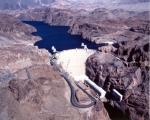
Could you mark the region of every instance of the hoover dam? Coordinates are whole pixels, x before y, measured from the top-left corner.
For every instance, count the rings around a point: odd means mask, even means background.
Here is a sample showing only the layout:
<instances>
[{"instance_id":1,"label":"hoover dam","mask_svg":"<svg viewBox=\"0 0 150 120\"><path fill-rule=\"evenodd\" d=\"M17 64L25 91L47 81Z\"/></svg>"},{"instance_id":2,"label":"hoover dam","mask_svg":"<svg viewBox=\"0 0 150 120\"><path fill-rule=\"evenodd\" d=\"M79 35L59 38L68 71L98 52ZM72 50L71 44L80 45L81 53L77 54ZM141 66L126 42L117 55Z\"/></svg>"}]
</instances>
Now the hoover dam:
<instances>
[{"instance_id":1,"label":"hoover dam","mask_svg":"<svg viewBox=\"0 0 150 120\"><path fill-rule=\"evenodd\" d=\"M111 5L105 7L99 3L105 0L92 0L96 2L81 0L12 0L11 2L7 0L0 3L0 89L0 120L121 120L149 120L149 75L150 68L149 61L149 49L150 23L149 16L150 10L148 10L149 0L115 0L116 2L111 2L105 1Z\"/></svg>"}]
</instances>

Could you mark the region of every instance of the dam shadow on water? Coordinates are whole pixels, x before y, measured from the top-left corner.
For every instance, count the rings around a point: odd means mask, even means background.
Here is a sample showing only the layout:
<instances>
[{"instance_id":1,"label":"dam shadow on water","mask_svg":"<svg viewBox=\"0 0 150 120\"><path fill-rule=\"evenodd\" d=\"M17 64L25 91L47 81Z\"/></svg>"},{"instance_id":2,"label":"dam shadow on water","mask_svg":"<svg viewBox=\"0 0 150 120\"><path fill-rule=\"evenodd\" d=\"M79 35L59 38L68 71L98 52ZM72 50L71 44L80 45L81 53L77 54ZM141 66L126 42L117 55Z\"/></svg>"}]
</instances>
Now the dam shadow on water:
<instances>
[{"instance_id":1,"label":"dam shadow on water","mask_svg":"<svg viewBox=\"0 0 150 120\"><path fill-rule=\"evenodd\" d=\"M72 35L68 33L69 27L65 26L51 26L46 23L37 21L24 21L24 23L28 24L34 27L37 31L33 33L32 34L36 36L40 36L41 38L41 40L36 42L34 45L39 47L37 48L44 48L48 50L50 52L52 52L51 47L53 46L59 51L71 49L80 48L84 48L82 47L81 47L81 43L84 43L90 49L96 49L103 45L96 45L96 44L91 42L87 40L82 38L81 36L77 35Z\"/></svg>"}]
</instances>

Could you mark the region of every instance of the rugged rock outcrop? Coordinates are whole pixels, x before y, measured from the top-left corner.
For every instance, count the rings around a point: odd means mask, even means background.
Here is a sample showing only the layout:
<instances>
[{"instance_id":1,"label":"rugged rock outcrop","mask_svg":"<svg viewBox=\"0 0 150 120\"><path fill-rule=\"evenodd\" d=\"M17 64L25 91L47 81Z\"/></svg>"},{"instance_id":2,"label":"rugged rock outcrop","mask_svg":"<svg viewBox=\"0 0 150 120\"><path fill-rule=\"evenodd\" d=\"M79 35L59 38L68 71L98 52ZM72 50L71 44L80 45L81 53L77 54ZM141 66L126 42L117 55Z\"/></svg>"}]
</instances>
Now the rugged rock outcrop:
<instances>
[{"instance_id":1,"label":"rugged rock outcrop","mask_svg":"<svg viewBox=\"0 0 150 120\"><path fill-rule=\"evenodd\" d=\"M75 12L71 10L63 9L58 9L46 7L47 8L38 8L25 11L23 11L19 13L15 14L15 16L19 19L29 21L29 20L38 21L43 21L50 24L51 25L55 25L70 26L71 22L73 21L73 17L75 17L77 13L81 13L79 12Z\"/></svg>"},{"instance_id":2,"label":"rugged rock outcrop","mask_svg":"<svg viewBox=\"0 0 150 120\"><path fill-rule=\"evenodd\" d=\"M0 116L1 120L10 120L8 119L15 120L21 120L19 119L26 120L35 119L39 120L56 119L74 119L74 120L78 119L82 119L87 115L83 114L80 114L78 110L72 107L66 97L67 91L68 90L63 79L59 75L55 70L54 72L51 66L47 65L39 65L35 66L31 66L27 68L20 70L15 73L15 77L14 79L10 81L9 85L5 88L1 88L1 90L0 94L4 97L0 97L1 100L0 105L1 107L0 112Z\"/></svg>"},{"instance_id":3,"label":"rugged rock outcrop","mask_svg":"<svg viewBox=\"0 0 150 120\"><path fill-rule=\"evenodd\" d=\"M71 29L72 34L75 30L75 34L80 34L84 37L89 39L90 41L94 41L98 44L102 43L106 41L111 42L117 42L118 44L116 48L110 45L110 46L101 47L100 50L105 53L99 53L95 54L88 58L86 65L87 66L86 70L87 74L90 78L92 80L100 86L102 87L108 92L107 97L109 100L108 104L114 109L116 108L125 113L123 114L129 116L129 120L149 120L149 115L148 113L149 109L148 105L149 97L149 63L148 65L149 57L149 38L150 26L149 28L150 22L148 16L149 12L127 12L123 10L117 10L109 11L102 9L96 9L91 15L88 19L87 25L83 27L79 27L85 25L85 22L82 21L82 19L75 24ZM119 102L114 101L111 96L112 88L118 90L123 96L123 101ZM95 20L94 16L100 19ZM103 26L98 29L100 27L95 27L93 26ZM111 29L106 28L110 26ZM123 13L123 15L119 13ZM90 21L94 21L93 23Z\"/></svg>"},{"instance_id":4,"label":"rugged rock outcrop","mask_svg":"<svg viewBox=\"0 0 150 120\"><path fill-rule=\"evenodd\" d=\"M149 27L149 22L148 18L149 12L146 11L144 12L126 11L122 9L118 9L110 10L102 8L95 9L95 10L90 12L85 10L78 10L66 9L50 8L46 7L48 8L40 8L23 11L19 13L18 12L14 14L14 16L22 20L28 20L43 21L50 24L51 25L55 25L70 26L70 28L69 32L72 34L76 34L80 35L84 38L87 38L88 40L93 41L99 44L107 40L108 42L108 40L112 41L113 40L118 42L127 40L131 39L131 37L134 39L139 36L143 35L143 29L148 29L144 32L148 33ZM139 32L138 33L133 31L135 31L134 29Z\"/></svg>"},{"instance_id":5,"label":"rugged rock outcrop","mask_svg":"<svg viewBox=\"0 0 150 120\"><path fill-rule=\"evenodd\" d=\"M100 109L93 108L83 109L78 109L72 106L70 102L70 89L68 85L65 81L59 74L58 72L53 70L52 66L45 64L41 64L43 65L33 65L19 70L10 74L8 71L7 75L2 73L0 77L8 81L9 80L10 82L2 86L2 82L0 88L0 95L4 97L0 97L0 116L1 120L20 120L20 119L24 120L28 120L32 119L41 120L53 119L60 120L58 119L65 120L83 120L87 119L92 120L109 120L109 117L102 103L100 103L96 106Z\"/></svg>"},{"instance_id":6,"label":"rugged rock outcrop","mask_svg":"<svg viewBox=\"0 0 150 120\"><path fill-rule=\"evenodd\" d=\"M87 38L88 40L93 41L99 44L107 42L113 42L119 44L116 46L110 46L112 45L101 47L100 50L105 53L99 53L95 54L88 58L86 65L87 66L86 71L89 78L108 92L107 97L109 101L107 104L109 105L108 112L111 106L114 110L116 108L124 114L122 115L128 116L130 120L149 120L149 115L148 113L149 109L148 105L149 97L149 77L148 72L149 74L149 42L150 22L148 17L149 13L148 11L142 12L125 11L120 9L113 10L101 9L97 9L87 15L76 17L71 27L69 32L72 34L77 34L82 35L83 38ZM123 101L119 102L114 101L111 97L112 89L117 89L123 96ZM117 116L114 118L110 115L114 120Z\"/></svg>"},{"instance_id":7,"label":"rugged rock outcrop","mask_svg":"<svg viewBox=\"0 0 150 120\"><path fill-rule=\"evenodd\" d=\"M34 28L21 22L21 21L17 19L11 15L6 14L2 13L0 13L0 26L1 24L0 31L0 46L1 48L7 46L15 44L25 44L27 45L32 44L39 39L37 38L39 37L32 36L31 33L37 31Z\"/></svg>"},{"instance_id":8,"label":"rugged rock outcrop","mask_svg":"<svg viewBox=\"0 0 150 120\"><path fill-rule=\"evenodd\" d=\"M25 67L35 64L40 64L40 63L44 64L49 62L48 54L50 54L45 50L37 50L39 49L33 46L34 42L38 40L38 37L35 37L30 34L35 31L36 31L34 28L28 25L23 23L12 16L5 14L1 14L0 17L0 26L1 24L0 33L0 54L1 58L0 63L0 69L7 69L13 72L19 70L17 69L22 69Z\"/></svg>"},{"instance_id":9,"label":"rugged rock outcrop","mask_svg":"<svg viewBox=\"0 0 150 120\"><path fill-rule=\"evenodd\" d=\"M131 41L137 38L138 37L148 37L149 33L149 26L150 22L148 16L149 16L149 12L140 12L130 11L126 11L122 9L109 10L105 9L97 9L84 16L80 16L76 18L75 19L71 27L69 32L72 34L77 34L82 35L83 38L87 38L88 40L96 42L98 44L100 44L107 41L113 41L117 42L126 41Z\"/></svg>"},{"instance_id":10,"label":"rugged rock outcrop","mask_svg":"<svg viewBox=\"0 0 150 120\"><path fill-rule=\"evenodd\" d=\"M98 53L89 57L86 63L87 68L86 69L87 74L91 80L92 80L100 86L107 91L107 97L109 101L109 104L115 108L116 107L121 111L128 116L130 120L140 120L140 119L144 120L148 120L149 114L148 115L149 108L148 106L149 102L149 77L148 72L149 74L149 68L143 65L144 66L137 66L136 63L130 64L130 66L126 66L128 65L123 61L108 53ZM117 102L112 99L111 94L112 93L112 89L116 89L117 90L123 95L123 99L121 102Z\"/></svg>"},{"instance_id":11,"label":"rugged rock outcrop","mask_svg":"<svg viewBox=\"0 0 150 120\"><path fill-rule=\"evenodd\" d=\"M106 110L101 102L95 106L87 109L80 109L73 107L70 101L70 89L68 85L65 81L59 74L58 72L54 70L50 64L49 57L52 55L45 50L39 50L37 47L33 46L34 42L38 40L38 37L34 37L31 33L35 31L35 29L31 27L9 15L2 14L0 17L0 27L1 25L0 32L0 66L0 120L29 120L33 119L40 120L48 120L52 119L61 120L87 120L85 119L94 120L108 120L110 119ZM58 24L56 20L57 25Z\"/></svg>"},{"instance_id":12,"label":"rugged rock outcrop","mask_svg":"<svg viewBox=\"0 0 150 120\"><path fill-rule=\"evenodd\" d=\"M0 15L0 22L1 26L0 31L3 32L11 33L24 32L24 34L30 34L34 31L36 30L30 26L27 25L22 23L22 22L18 20L14 17L13 16L2 13Z\"/></svg>"},{"instance_id":13,"label":"rugged rock outcrop","mask_svg":"<svg viewBox=\"0 0 150 120\"><path fill-rule=\"evenodd\" d=\"M108 41L118 42L117 48L112 47L108 48L110 53L115 55L116 57L107 53L98 53L91 56L87 61L87 75L100 86L104 88L108 93L107 97L109 101L108 103L111 107L119 109L123 114L127 114L131 120L148 120L149 114L148 115L149 107L148 109L149 87L148 85L149 81L149 63L148 65L149 58L148 54L149 50L149 32L150 34L149 25L149 17L148 19L149 12L141 12L125 11L121 9L110 10L104 9L97 9L91 12L89 12L82 10L75 11L71 10L51 8L39 8L35 9L25 10L25 11L11 13L14 17L2 14L0 17L0 23L2 27L0 29L0 55L2 58L0 61L0 96L5 96L0 98L0 118L7 120L8 119L19 119L21 118L26 120L31 119L75 119L108 120L109 118L103 105L100 101L97 106L86 111L79 110L72 107L69 100L69 94L65 92L69 90L62 77L50 66L49 65L49 53L45 50L40 50L33 46L33 43L39 39L30 34L36 30L14 18L18 18L22 20L34 20L43 21L53 25L71 26L69 32L72 34L82 35L82 37L99 44ZM122 102L115 102L111 97L111 92L113 88L117 89L124 96ZM106 45L104 50L108 53ZM60 92L56 92L57 89Z\"/></svg>"}]
</instances>

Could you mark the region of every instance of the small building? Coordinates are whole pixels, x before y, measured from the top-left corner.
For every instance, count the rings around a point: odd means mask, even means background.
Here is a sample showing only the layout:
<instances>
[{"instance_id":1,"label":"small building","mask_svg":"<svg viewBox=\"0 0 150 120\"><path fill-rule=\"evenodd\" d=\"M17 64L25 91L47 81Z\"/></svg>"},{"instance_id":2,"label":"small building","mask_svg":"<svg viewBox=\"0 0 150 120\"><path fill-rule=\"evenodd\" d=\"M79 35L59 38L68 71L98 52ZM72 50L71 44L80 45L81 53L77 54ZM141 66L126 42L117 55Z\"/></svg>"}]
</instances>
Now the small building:
<instances>
[{"instance_id":1,"label":"small building","mask_svg":"<svg viewBox=\"0 0 150 120\"><path fill-rule=\"evenodd\" d=\"M53 53L57 53L57 51L55 47L53 45L51 48L53 52Z\"/></svg>"},{"instance_id":2,"label":"small building","mask_svg":"<svg viewBox=\"0 0 150 120\"><path fill-rule=\"evenodd\" d=\"M95 90L100 97L100 99L104 98L106 94L106 91L105 91L91 80L89 79L85 79L84 82L90 86L93 90Z\"/></svg>"},{"instance_id":3,"label":"small building","mask_svg":"<svg viewBox=\"0 0 150 120\"><path fill-rule=\"evenodd\" d=\"M115 101L122 101L123 97L124 96L115 89L113 89L112 92L112 96Z\"/></svg>"}]
</instances>

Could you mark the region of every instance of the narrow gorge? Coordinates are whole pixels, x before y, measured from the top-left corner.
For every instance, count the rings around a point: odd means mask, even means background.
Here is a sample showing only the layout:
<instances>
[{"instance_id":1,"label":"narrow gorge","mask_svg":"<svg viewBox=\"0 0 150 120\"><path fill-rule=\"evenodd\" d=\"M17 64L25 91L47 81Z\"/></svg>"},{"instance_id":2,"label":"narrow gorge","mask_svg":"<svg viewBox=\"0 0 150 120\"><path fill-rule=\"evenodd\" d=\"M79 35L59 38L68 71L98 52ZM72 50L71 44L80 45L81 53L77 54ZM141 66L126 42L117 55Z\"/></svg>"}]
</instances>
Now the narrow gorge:
<instances>
[{"instance_id":1,"label":"narrow gorge","mask_svg":"<svg viewBox=\"0 0 150 120\"><path fill-rule=\"evenodd\" d=\"M37 6L40 4L34 2L28 9L21 8L21 10L1 10L0 13L0 93L0 120L84 120L149 120L149 48L150 24L149 15L150 11L146 10L129 10L116 8L110 9L96 6L95 4L87 3L87 5L83 3L79 6L81 7L85 6L85 9L70 9L72 5L72 1L67 4L63 0L61 4L56 2L46 7L44 1L42 6L36 8L30 9L31 6ZM104 99L100 99L100 95L88 84L82 84L83 80L89 78L95 85L106 92ZM82 106L92 103L92 106L85 108L79 108L73 105L71 101L72 96L76 101L75 102ZM74 80L71 83L75 90L73 94L68 82L65 79ZM92 10L88 7L92 5L94 9ZM138 1L134 1L135 5Z\"/></svg>"}]
</instances>

